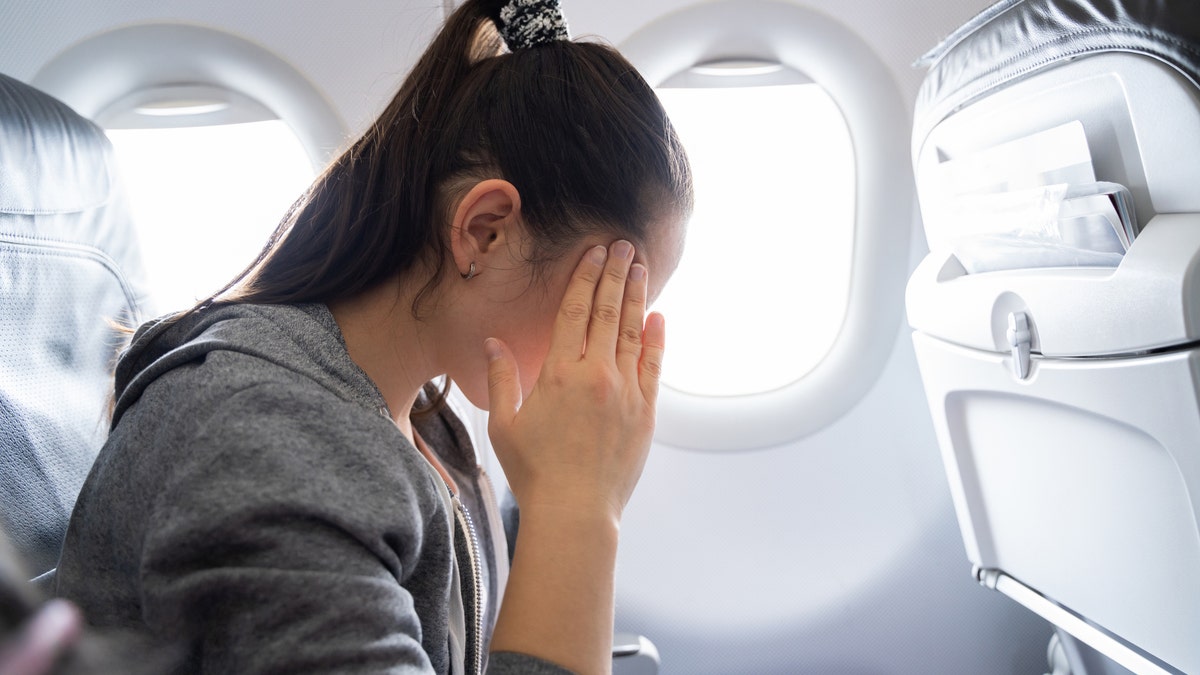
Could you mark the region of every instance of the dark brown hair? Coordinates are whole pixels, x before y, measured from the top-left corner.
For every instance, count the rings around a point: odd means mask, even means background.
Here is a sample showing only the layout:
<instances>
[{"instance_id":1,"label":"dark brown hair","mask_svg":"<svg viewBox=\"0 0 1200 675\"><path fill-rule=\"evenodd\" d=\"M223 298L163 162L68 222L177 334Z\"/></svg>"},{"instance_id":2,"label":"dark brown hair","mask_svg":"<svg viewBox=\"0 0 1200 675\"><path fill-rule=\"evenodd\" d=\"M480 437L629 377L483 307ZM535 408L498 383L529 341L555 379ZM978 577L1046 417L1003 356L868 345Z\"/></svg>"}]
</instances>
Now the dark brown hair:
<instances>
[{"instance_id":1,"label":"dark brown hair","mask_svg":"<svg viewBox=\"0 0 1200 675\"><path fill-rule=\"evenodd\" d=\"M645 243L647 228L667 216L689 217L692 206L692 180L687 158L655 93L630 63L609 45L555 40L509 53L496 27L504 0L468 0L451 15L377 121L321 174L287 214L256 260L226 287L193 309L235 302L262 303L330 302L350 297L425 265L430 277L414 301L413 312L446 271L448 217L455 186L488 177L511 181L521 195L521 219L537 246L532 263L554 259L585 235L599 231Z\"/></svg>"}]
</instances>

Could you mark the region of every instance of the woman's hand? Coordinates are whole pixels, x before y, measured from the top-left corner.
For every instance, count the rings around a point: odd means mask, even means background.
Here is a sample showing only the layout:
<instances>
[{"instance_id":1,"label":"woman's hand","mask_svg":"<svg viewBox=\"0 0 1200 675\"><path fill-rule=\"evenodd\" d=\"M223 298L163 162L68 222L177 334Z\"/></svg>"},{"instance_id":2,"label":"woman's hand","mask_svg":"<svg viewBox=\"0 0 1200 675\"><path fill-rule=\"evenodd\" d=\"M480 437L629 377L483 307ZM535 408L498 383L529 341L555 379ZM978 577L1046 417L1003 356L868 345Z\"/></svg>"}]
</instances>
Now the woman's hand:
<instances>
[{"instance_id":1,"label":"woman's hand","mask_svg":"<svg viewBox=\"0 0 1200 675\"><path fill-rule=\"evenodd\" d=\"M555 322L548 354L529 400L522 401L516 361L501 340L489 339L485 345L489 359L490 437L520 508L524 511L533 508L588 510L599 509L617 522L642 472L652 437L665 336L663 317L653 313L644 324L647 294L647 270L642 264L632 265L633 246L620 240L606 250L599 246L588 251L572 275Z\"/></svg>"},{"instance_id":2,"label":"woman's hand","mask_svg":"<svg viewBox=\"0 0 1200 675\"><path fill-rule=\"evenodd\" d=\"M29 621L19 634L10 641L0 645L0 675L45 675L51 672L61 655L77 641L82 631L82 615L75 606L65 600L52 600L44 605Z\"/></svg>"},{"instance_id":3,"label":"woman's hand","mask_svg":"<svg viewBox=\"0 0 1200 675\"><path fill-rule=\"evenodd\" d=\"M529 399L522 402L516 361L500 340L488 339L490 409L489 434L522 513L512 567L491 645L493 652L519 652L540 657L581 674L610 672L613 620L613 583L619 524L622 511L641 474L651 442L665 334L662 316L653 313L643 325L647 294L646 267L632 264L633 251L628 242L615 242L608 251L598 246L587 253L571 278L554 325L549 352Z\"/></svg>"}]
</instances>

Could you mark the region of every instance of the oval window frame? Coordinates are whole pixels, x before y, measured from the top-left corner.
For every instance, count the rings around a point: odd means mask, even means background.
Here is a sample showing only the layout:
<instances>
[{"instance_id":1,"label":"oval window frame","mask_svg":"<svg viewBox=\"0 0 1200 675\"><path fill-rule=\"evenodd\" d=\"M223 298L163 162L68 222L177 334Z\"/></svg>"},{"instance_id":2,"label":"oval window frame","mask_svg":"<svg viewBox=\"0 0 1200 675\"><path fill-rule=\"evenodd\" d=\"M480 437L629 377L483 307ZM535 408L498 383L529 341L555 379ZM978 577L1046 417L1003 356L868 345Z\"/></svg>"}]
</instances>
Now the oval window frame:
<instances>
[{"instance_id":1,"label":"oval window frame","mask_svg":"<svg viewBox=\"0 0 1200 675\"><path fill-rule=\"evenodd\" d=\"M679 73L656 89L689 152L698 194L687 238L687 254L653 308L671 316L672 332L688 331L687 340L673 341L661 380L663 386L689 395L705 397L753 396L786 386L803 378L822 361L838 338L848 304L854 225L855 166L850 130L839 107L826 90L799 71L777 62L739 60L704 64ZM713 359L746 333L746 317L755 317L756 349L735 359ZM789 314L777 311L778 298L772 293L747 294L749 289L796 288L795 302L805 310ZM712 306L736 300L740 320L713 321ZM833 201L803 206L803 195L820 195ZM812 127L798 128L795 119L812 120ZM737 223L737 239L730 239L729 223ZM705 126L697 126L697 116L709 116ZM827 289L825 295L817 297L808 289ZM760 250L765 241L771 242L770 253ZM726 194L699 193L713 188Z\"/></svg>"},{"instance_id":2,"label":"oval window frame","mask_svg":"<svg viewBox=\"0 0 1200 675\"><path fill-rule=\"evenodd\" d=\"M201 86L221 88L261 103L292 129L304 147L315 170L318 174L343 146L347 138L347 126L331 104L310 81L285 60L254 42L216 29L187 24L153 23L115 28L76 43L47 62L30 81L33 86L59 98L89 120L109 110L112 105L150 89L179 86Z\"/></svg>"},{"instance_id":3,"label":"oval window frame","mask_svg":"<svg viewBox=\"0 0 1200 675\"><path fill-rule=\"evenodd\" d=\"M804 377L774 391L738 396L700 396L661 386L655 442L684 449L727 451L777 447L822 430L856 405L879 378L894 345L900 326L913 223L913 182L907 147L911 121L896 81L872 49L852 30L825 14L792 4L762 0L727 0L684 8L652 22L621 43L620 49L653 87L700 63L740 59L777 61L808 76L826 90L840 108L848 125L854 150L856 178L854 234L846 315L837 338L825 358Z\"/></svg>"}]
</instances>

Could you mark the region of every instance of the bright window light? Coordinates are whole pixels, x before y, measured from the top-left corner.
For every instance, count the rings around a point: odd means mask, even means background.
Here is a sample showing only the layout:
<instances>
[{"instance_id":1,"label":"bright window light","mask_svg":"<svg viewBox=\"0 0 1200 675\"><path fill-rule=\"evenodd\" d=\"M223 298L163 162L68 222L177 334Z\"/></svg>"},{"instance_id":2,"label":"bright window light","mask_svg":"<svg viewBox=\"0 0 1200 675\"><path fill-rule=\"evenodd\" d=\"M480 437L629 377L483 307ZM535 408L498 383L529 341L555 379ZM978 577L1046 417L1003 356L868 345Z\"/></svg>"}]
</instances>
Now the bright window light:
<instances>
[{"instance_id":1,"label":"bright window light","mask_svg":"<svg viewBox=\"0 0 1200 675\"><path fill-rule=\"evenodd\" d=\"M803 378L828 354L838 336L846 313L854 236L855 169L853 147L845 119L828 93L815 83L759 87L662 88L657 91L689 155L695 178L696 205L681 265L654 307L667 315L670 335L663 377L664 384L690 394L713 396L752 395L777 389Z\"/></svg>"},{"instance_id":2,"label":"bright window light","mask_svg":"<svg viewBox=\"0 0 1200 675\"><path fill-rule=\"evenodd\" d=\"M301 143L287 125L279 119L246 123L177 128L113 129L107 132L114 146L120 170L127 189L147 271L151 296L157 311L172 311L187 308L223 286L254 259L288 208L310 184L315 173Z\"/></svg>"}]
</instances>

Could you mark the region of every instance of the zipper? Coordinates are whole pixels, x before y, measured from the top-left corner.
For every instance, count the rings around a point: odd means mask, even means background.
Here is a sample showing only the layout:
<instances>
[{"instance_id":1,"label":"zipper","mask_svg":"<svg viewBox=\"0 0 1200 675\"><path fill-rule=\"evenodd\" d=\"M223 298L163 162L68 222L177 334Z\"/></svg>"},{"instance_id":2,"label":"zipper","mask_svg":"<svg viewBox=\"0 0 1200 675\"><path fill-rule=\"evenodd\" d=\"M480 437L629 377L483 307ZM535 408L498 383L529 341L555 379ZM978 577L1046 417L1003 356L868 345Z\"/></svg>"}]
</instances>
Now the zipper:
<instances>
[{"instance_id":1,"label":"zipper","mask_svg":"<svg viewBox=\"0 0 1200 675\"><path fill-rule=\"evenodd\" d=\"M470 563L471 578L469 626L475 629L467 634L467 675L481 675L483 657L482 652L483 606L484 600L481 582L481 572L478 540L473 520L465 504L451 490L451 500L455 510L455 517L462 532L466 550L464 552Z\"/></svg>"}]
</instances>

